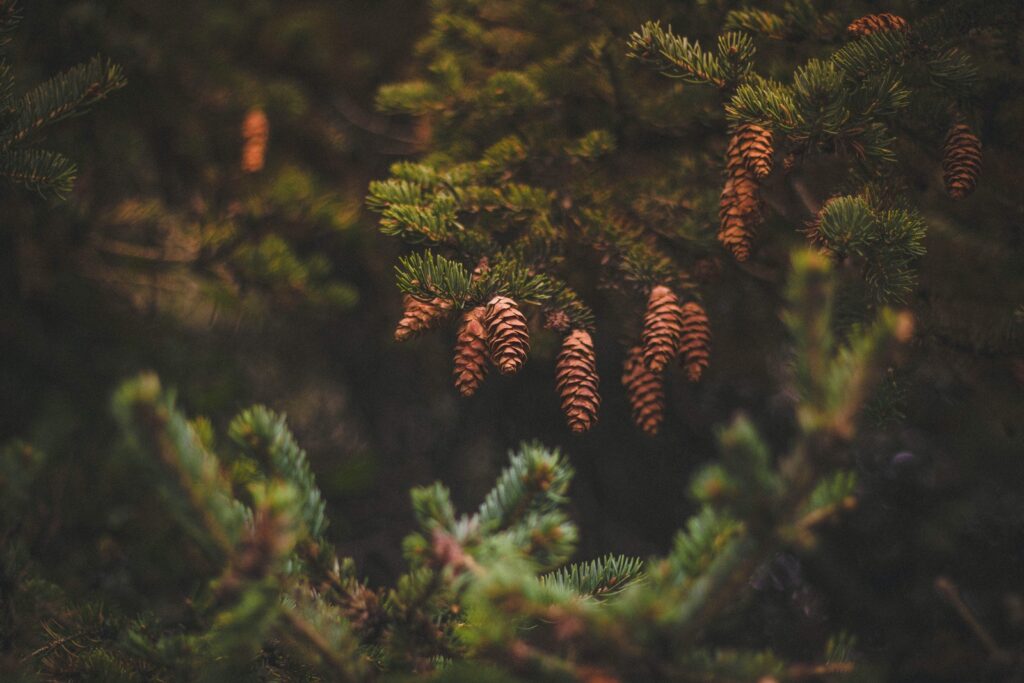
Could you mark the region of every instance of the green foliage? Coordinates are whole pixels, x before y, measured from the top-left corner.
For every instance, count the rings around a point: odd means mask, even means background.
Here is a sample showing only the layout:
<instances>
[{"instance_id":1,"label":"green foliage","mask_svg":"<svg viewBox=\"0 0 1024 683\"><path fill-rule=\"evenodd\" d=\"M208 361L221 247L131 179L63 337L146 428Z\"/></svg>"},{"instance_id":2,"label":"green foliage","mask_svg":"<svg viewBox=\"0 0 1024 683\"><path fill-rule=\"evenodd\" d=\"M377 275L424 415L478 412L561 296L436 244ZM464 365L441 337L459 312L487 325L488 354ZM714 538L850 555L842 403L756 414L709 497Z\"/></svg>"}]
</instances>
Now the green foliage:
<instances>
[{"instance_id":1,"label":"green foliage","mask_svg":"<svg viewBox=\"0 0 1024 683\"><path fill-rule=\"evenodd\" d=\"M609 555L588 562L571 564L541 577L542 583L582 595L599 599L617 593L642 576L643 564L640 559L619 555Z\"/></svg>"},{"instance_id":2,"label":"green foliage","mask_svg":"<svg viewBox=\"0 0 1024 683\"><path fill-rule=\"evenodd\" d=\"M914 293L931 215L924 208L934 195L943 137L953 123L976 120L972 110L979 78L966 28L982 33L993 26L997 12L961 9L958 2L923 4L907 19L910 28L857 35L844 31L854 9L829 3L787 2L772 10L706 3L683 10L662 2L643 9L657 16L627 26L638 11L610 2L599 8L576 2L557 6L531 0L515 3L436 3L431 30L418 46L419 68L414 81L382 88L377 101L384 110L415 115L430 136L421 158L392 165L390 178L372 183L366 205L380 215L379 230L425 251L399 257L398 288L422 301L441 298L457 311L485 303L494 293L512 297L522 306L539 305L542 316L591 331L599 326L628 341L639 336L637 318L652 287L663 284L690 298L731 310L734 294L716 286L724 277L705 268L722 258L713 240L714 225L731 211L747 216L745 231L767 222L762 267L775 271L787 252L806 238L842 264L843 325L867 322L880 305L906 303ZM722 159L731 135L747 126L761 126L772 136L763 161L776 169L738 192L749 205L729 208L730 192L715 176L736 161ZM702 41L675 33L666 20L677 15ZM659 89L640 66L677 81ZM483 258L493 267L487 275L471 276Z\"/></svg>"},{"instance_id":3,"label":"green foliage","mask_svg":"<svg viewBox=\"0 0 1024 683\"><path fill-rule=\"evenodd\" d=\"M214 449L217 440L207 420L186 420L152 374L125 383L115 394L112 407L123 435L119 455L139 465L193 545L204 550L220 569L212 579L197 576L185 617L126 615L111 621L56 593L92 639L78 640L62 665L89 675L129 676L144 671L153 676L203 680L326 677L338 680L369 680L381 671L404 673L444 669L447 661L464 660L495 664L536 680L580 678L593 671L652 680L694 678L718 681L776 676L788 669L774 653L721 647L704 636L727 607L742 605L748 574L782 548L813 544L818 520L847 509L857 481L843 465L852 433L848 429L900 329L888 313L840 346L813 329L833 305L829 262L818 253L794 256L789 322L808 355L824 360L804 374L811 387L825 387L825 404L800 404L801 429L788 453L777 456L749 421L741 418L718 434L722 460L697 477L694 487L702 507L678 534L670 554L645 562L619 554L567 565L577 545L577 530L565 512L573 469L561 453L531 442L510 453L508 465L476 513L458 515L447 489L438 483L412 490L412 510L419 528L404 543L410 568L391 589L374 590L356 579L352 561L337 559L322 537L325 509L304 452L297 446L282 417L261 406L241 412L227 430L238 453L222 458ZM38 460L23 446L11 446L4 458L4 481L24 488ZM823 656L828 666L846 662L853 647L845 636L830 642ZM74 624L66 622L45 631L53 647ZM30 656L27 670L44 671L52 660ZM24 574L16 585L32 590ZM100 619L103 628L83 625Z\"/></svg>"},{"instance_id":4,"label":"green foliage","mask_svg":"<svg viewBox=\"0 0 1024 683\"><path fill-rule=\"evenodd\" d=\"M77 171L75 164L62 154L37 148L37 141L42 131L63 120L80 114L115 90L124 86L126 82L121 67L97 56L88 63L76 66L43 82L19 96L15 96L15 73L5 58L0 63L0 176L10 183L24 187L45 197L64 198L71 190ZM9 1L0 6L0 39L6 43L21 17L17 2Z\"/></svg>"}]
</instances>

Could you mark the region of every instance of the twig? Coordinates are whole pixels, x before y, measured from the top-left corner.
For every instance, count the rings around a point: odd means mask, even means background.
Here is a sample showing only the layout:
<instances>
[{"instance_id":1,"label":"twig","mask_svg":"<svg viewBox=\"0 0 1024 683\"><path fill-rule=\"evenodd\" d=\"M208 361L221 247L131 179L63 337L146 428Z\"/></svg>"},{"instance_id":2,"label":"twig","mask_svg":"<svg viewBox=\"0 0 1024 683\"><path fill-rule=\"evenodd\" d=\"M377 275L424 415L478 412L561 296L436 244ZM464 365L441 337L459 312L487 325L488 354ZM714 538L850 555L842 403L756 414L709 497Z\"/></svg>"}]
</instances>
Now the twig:
<instances>
[{"instance_id":1,"label":"twig","mask_svg":"<svg viewBox=\"0 0 1024 683\"><path fill-rule=\"evenodd\" d=\"M353 680L343 660L332 649L329 644L316 630L310 623L290 609L284 609L283 613L290 626L310 644L336 672L338 681L349 681Z\"/></svg>"},{"instance_id":2,"label":"twig","mask_svg":"<svg viewBox=\"0 0 1024 683\"><path fill-rule=\"evenodd\" d=\"M982 644L993 661L1005 665L1012 664L1015 658L1011 653L1001 648L963 599L957 587L949 577L940 576L935 579L934 584L937 591L950 605L967 625Z\"/></svg>"},{"instance_id":3,"label":"twig","mask_svg":"<svg viewBox=\"0 0 1024 683\"><path fill-rule=\"evenodd\" d=\"M843 674L853 673L855 669L854 662L832 662L823 664L795 664L789 667L787 671L787 678L796 679L818 677L826 675Z\"/></svg>"}]
</instances>

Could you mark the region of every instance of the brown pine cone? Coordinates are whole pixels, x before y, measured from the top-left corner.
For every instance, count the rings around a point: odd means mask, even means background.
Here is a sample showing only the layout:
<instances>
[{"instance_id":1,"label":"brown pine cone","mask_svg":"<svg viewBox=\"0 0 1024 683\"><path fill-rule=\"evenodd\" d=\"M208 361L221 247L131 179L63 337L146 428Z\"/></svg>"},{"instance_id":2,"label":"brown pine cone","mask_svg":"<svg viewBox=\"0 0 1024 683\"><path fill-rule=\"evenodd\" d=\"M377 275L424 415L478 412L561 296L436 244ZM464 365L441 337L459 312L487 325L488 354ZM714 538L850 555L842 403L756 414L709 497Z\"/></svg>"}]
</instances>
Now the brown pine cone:
<instances>
[{"instance_id":1,"label":"brown pine cone","mask_svg":"<svg viewBox=\"0 0 1024 683\"><path fill-rule=\"evenodd\" d=\"M730 140L726 155L727 169L731 172L738 168L745 167L754 173L755 177L759 179L764 179L772 172L774 158L773 135L771 130L752 123L745 123L737 127Z\"/></svg>"},{"instance_id":2,"label":"brown pine cone","mask_svg":"<svg viewBox=\"0 0 1024 683\"><path fill-rule=\"evenodd\" d=\"M576 329L566 336L556 364L556 388L562 400L562 409L573 433L581 433L589 430L596 422L601 401L598 389L599 379L596 367L595 352L590 334L583 330Z\"/></svg>"},{"instance_id":3,"label":"brown pine cone","mask_svg":"<svg viewBox=\"0 0 1024 683\"><path fill-rule=\"evenodd\" d=\"M622 382L632 409L632 416L635 424L647 434L653 436L658 433L664 414L664 395L662 375L649 371L643 361L643 350L641 346L635 346L628 351L623 368Z\"/></svg>"},{"instance_id":4,"label":"brown pine cone","mask_svg":"<svg viewBox=\"0 0 1024 683\"><path fill-rule=\"evenodd\" d=\"M519 371L524 363L530 347L527 320L514 300L503 296L494 296L487 305L485 316L485 324L489 349L492 362L497 366L502 374L513 374Z\"/></svg>"},{"instance_id":5,"label":"brown pine cone","mask_svg":"<svg viewBox=\"0 0 1024 683\"><path fill-rule=\"evenodd\" d=\"M963 199L975 189L981 170L981 141L966 124L958 123L951 128L946 139L943 161L943 176L946 192L954 199Z\"/></svg>"},{"instance_id":6,"label":"brown pine cone","mask_svg":"<svg viewBox=\"0 0 1024 683\"><path fill-rule=\"evenodd\" d=\"M642 334L644 361L647 368L656 373L660 373L677 354L683 330L682 310L677 296L667 286L659 285L652 289L644 318Z\"/></svg>"},{"instance_id":7,"label":"brown pine cone","mask_svg":"<svg viewBox=\"0 0 1024 683\"><path fill-rule=\"evenodd\" d=\"M900 31L905 32L910 30L909 23L903 17L890 13L880 13L867 15L855 20L848 25L847 31L854 36L861 37L880 31Z\"/></svg>"},{"instance_id":8,"label":"brown pine cone","mask_svg":"<svg viewBox=\"0 0 1024 683\"><path fill-rule=\"evenodd\" d=\"M683 334L680 346L680 356L688 378L692 383L700 380L703 370L707 367L709 362L711 333L708 319L706 313L701 305L691 301L683 305Z\"/></svg>"},{"instance_id":9,"label":"brown pine cone","mask_svg":"<svg viewBox=\"0 0 1024 683\"><path fill-rule=\"evenodd\" d=\"M732 252L737 261L744 261L748 259L754 234L762 221L762 204L760 196L760 186L753 172L742 165L730 170L730 174L725 183L721 197L719 213L720 217L720 226L718 236L719 241Z\"/></svg>"},{"instance_id":10,"label":"brown pine cone","mask_svg":"<svg viewBox=\"0 0 1024 683\"><path fill-rule=\"evenodd\" d=\"M459 392L466 397L471 396L481 385L487 373L488 351L484 323L485 307L479 306L464 313L458 330L455 347L454 366L454 383Z\"/></svg>"},{"instance_id":11,"label":"brown pine cone","mask_svg":"<svg viewBox=\"0 0 1024 683\"><path fill-rule=\"evenodd\" d=\"M435 298L429 301L422 301L407 294L403 296L404 309L403 316L398 323L394 335L396 341L401 342L436 326L447 314L451 308L451 302L439 298Z\"/></svg>"},{"instance_id":12,"label":"brown pine cone","mask_svg":"<svg viewBox=\"0 0 1024 683\"><path fill-rule=\"evenodd\" d=\"M269 121L262 109L254 108L247 113L242 125L243 151L242 150L241 168L243 172L250 173L258 172L264 168L266 151L269 138Z\"/></svg>"}]
</instances>

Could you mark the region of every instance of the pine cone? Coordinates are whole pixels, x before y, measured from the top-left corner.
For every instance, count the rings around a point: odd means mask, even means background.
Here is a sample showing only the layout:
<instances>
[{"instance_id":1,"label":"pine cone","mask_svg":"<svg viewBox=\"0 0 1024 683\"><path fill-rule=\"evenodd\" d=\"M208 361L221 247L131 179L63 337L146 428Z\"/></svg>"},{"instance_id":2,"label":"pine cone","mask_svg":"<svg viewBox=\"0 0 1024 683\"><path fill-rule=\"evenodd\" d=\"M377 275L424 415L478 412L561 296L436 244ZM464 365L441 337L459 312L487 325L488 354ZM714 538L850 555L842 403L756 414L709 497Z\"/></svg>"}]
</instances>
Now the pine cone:
<instances>
[{"instance_id":1,"label":"pine cone","mask_svg":"<svg viewBox=\"0 0 1024 683\"><path fill-rule=\"evenodd\" d=\"M463 315L457 335L454 362L454 383L459 392L464 396L469 397L477 390L484 380L487 371L488 353L484 323L485 307L479 306L468 311Z\"/></svg>"},{"instance_id":2,"label":"pine cone","mask_svg":"<svg viewBox=\"0 0 1024 683\"><path fill-rule=\"evenodd\" d=\"M863 37L879 31L897 31L906 32L910 30L909 24L903 17L890 13L880 13L867 15L855 20L847 27L847 31L854 36Z\"/></svg>"},{"instance_id":3,"label":"pine cone","mask_svg":"<svg viewBox=\"0 0 1024 683\"><path fill-rule=\"evenodd\" d=\"M435 326L442 320L451 308L451 302L439 298L435 298L429 301L422 301L409 295L404 295L403 299L404 307L403 315L396 328L394 335L396 341L401 342Z\"/></svg>"},{"instance_id":4,"label":"pine cone","mask_svg":"<svg viewBox=\"0 0 1024 683\"><path fill-rule=\"evenodd\" d=\"M264 168L266 151L269 138L269 121L262 109L254 108L248 112L243 122L242 129L243 147L241 163L242 172L251 173L258 172Z\"/></svg>"},{"instance_id":5,"label":"pine cone","mask_svg":"<svg viewBox=\"0 0 1024 683\"><path fill-rule=\"evenodd\" d=\"M981 170L981 141L966 124L958 123L951 128L946 139L943 162L943 177L946 190L950 197L957 200L965 198L975 189Z\"/></svg>"},{"instance_id":6,"label":"pine cone","mask_svg":"<svg viewBox=\"0 0 1024 683\"><path fill-rule=\"evenodd\" d=\"M601 402L598 390L599 379L596 368L595 353L590 333L577 329L566 336L556 364L556 388L562 400L562 408L572 432L581 433L589 430L597 420L597 415Z\"/></svg>"},{"instance_id":7,"label":"pine cone","mask_svg":"<svg viewBox=\"0 0 1024 683\"><path fill-rule=\"evenodd\" d=\"M680 346L681 359L688 378L692 383L700 380L703 370L708 366L709 360L711 336L709 322L705 311L698 303L690 301L683 305L683 334Z\"/></svg>"},{"instance_id":8,"label":"pine cone","mask_svg":"<svg viewBox=\"0 0 1024 683\"><path fill-rule=\"evenodd\" d=\"M644 325L642 333L644 361L647 368L656 373L660 373L677 354L683 330L682 310L677 296L666 286L660 285L652 288L644 318Z\"/></svg>"},{"instance_id":9,"label":"pine cone","mask_svg":"<svg viewBox=\"0 0 1024 683\"><path fill-rule=\"evenodd\" d=\"M647 434L653 436L658 433L664 414L664 395L662 375L649 371L643 361L643 350L641 346L634 346L627 354L621 379L631 406L634 423Z\"/></svg>"},{"instance_id":10,"label":"pine cone","mask_svg":"<svg viewBox=\"0 0 1024 683\"><path fill-rule=\"evenodd\" d=\"M489 349L492 361L499 369L502 374L513 374L519 371L525 361L529 348L529 333L526 319L514 300L501 296L495 296L487 305L485 316L485 324Z\"/></svg>"},{"instance_id":11,"label":"pine cone","mask_svg":"<svg viewBox=\"0 0 1024 683\"><path fill-rule=\"evenodd\" d=\"M731 138L726 154L727 168L731 173L736 169L745 167L754 173L757 179L766 178L772 171L774 158L773 135L771 130L755 124L746 123L738 126Z\"/></svg>"},{"instance_id":12,"label":"pine cone","mask_svg":"<svg viewBox=\"0 0 1024 683\"><path fill-rule=\"evenodd\" d=\"M745 261L749 257L751 244L754 234L762 221L762 204L760 196L760 186L753 172L742 165L730 170L730 174L724 186L720 202L720 226L718 236L719 241L730 250L738 261Z\"/></svg>"}]
</instances>

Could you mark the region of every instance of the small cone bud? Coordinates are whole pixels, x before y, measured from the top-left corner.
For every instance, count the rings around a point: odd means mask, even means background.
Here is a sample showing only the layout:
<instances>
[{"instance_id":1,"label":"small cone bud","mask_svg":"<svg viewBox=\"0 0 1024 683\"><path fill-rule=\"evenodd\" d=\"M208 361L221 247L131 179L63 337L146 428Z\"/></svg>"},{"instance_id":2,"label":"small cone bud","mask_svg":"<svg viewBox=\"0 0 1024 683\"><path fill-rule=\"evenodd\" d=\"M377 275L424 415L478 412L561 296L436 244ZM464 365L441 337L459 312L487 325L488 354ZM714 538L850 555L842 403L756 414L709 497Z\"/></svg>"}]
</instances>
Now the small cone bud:
<instances>
[{"instance_id":1,"label":"small cone bud","mask_svg":"<svg viewBox=\"0 0 1024 683\"><path fill-rule=\"evenodd\" d=\"M643 361L643 350L641 346L635 346L629 350L623 368L622 380L632 411L632 415L635 425L652 437L658 433L664 414L664 395L662 375L650 371Z\"/></svg>"},{"instance_id":2,"label":"small cone bud","mask_svg":"<svg viewBox=\"0 0 1024 683\"><path fill-rule=\"evenodd\" d=\"M709 364L711 334L708 318L703 308L697 302L687 302L683 307L683 333L680 345L680 357L688 379L692 382L699 381L704 370Z\"/></svg>"},{"instance_id":3,"label":"small cone bud","mask_svg":"<svg viewBox=\"0 0 1024 683\"><path fill-rule=\"evenodd\" d=\"M242 125L243 151L242 149L241 169L247 173L259 172L264 168L266 151L269 139L269 121L262 109L254 108L247 113Z\"/></svg>"},{"instance_id":4,"label":"small cone bud","mask_svg":"<svg viewBox=\"0 0 1024 683\"><path fill-rule=\"evenodd\" d=\"M487 305L485 316L485 324L489 349L492 362L497 366L502 374L513 374L519 371L524 363L530 347L529 340L529 333L525 317L514 300L503 296L495 296Z\"/></svg>"},{"instance_id":5,"label":"small cone bud","mask_svg":"<svg viewBox=\"0 0 1024 683\"><path fill-rule=\"evenodd\" d=\"M454 384L462 395L468 397L475 393L484 380L487 371L488 353L484 323L485 307L479 306L468 311L463 315L457 335L455 347L454 370Z\"/></svg>"},{"instance_id":6,"label":"small cone bud","mask_svg":"<svg viewBox=\"0 0 1024 683\"><path fill-rule=\"evenodd\" d=\"M598 389L599 379L596 368L595 353L590 333L577 329L566 336L556 364L556 387L562 400L562 409L573 433L581 433L589 430L596 422L601 401Z\"/></svg>"},{"instance_id":7,"label":"small cone bud","mask_svg":"<svg viewBox=\"0 0 1024 683\"><path fill-rule=\"evenodd\" d=\"M961 123L953 126L948 133L945 145L943 161L943 178L946 191L954 199L963 199L974 191L981 171L981 141L966 124Z\"/></svg>"},{"instance_id":8,"label":"small cone bud","mask_svg":"<svg viewBox=\"0 0 1024 683\"><path fill-rule=\"evenodd\" d=\"M416 299L409 295L403 296L404 308L403 316L398 323L394 335L396 341L401 342L435 326L442 320L451 308L451 303L440 298L436 298L429 301L423 301Z\"/></svg>"},{"instance_id":9,"label":"small cone bud","mask_svg":"<svg viewBox=\"0 0 1024 683\"><path fill-rule=\"evenodd\" d=\"M677 354L683 330L682 311L678 298L668 287L660 285L653 288L649 297L642 334L644 363L652 372L660 373Z\"/></svg>"}]
</instances>

